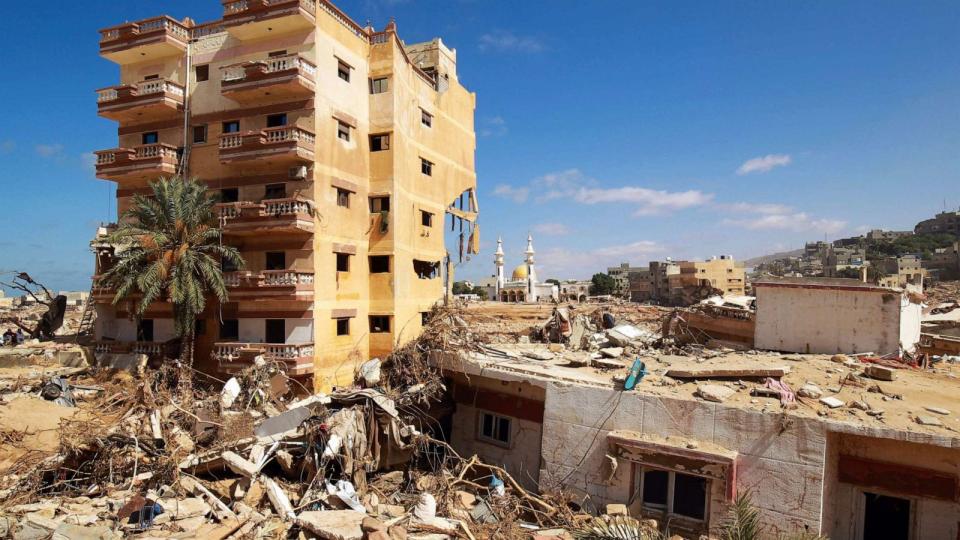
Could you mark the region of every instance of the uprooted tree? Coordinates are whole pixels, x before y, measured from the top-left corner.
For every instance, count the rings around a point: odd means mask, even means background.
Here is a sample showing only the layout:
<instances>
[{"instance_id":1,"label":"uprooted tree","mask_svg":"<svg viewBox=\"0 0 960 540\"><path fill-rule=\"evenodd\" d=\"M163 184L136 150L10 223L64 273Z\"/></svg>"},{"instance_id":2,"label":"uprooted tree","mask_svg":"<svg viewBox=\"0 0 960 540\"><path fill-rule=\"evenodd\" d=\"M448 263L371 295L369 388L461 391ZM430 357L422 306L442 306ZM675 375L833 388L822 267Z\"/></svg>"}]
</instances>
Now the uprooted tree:
<instances>
[{"instance_id":1,"label":"uprooted tree","mask_svg":"<svg viewBox=\"0 0 960 540\"><path fill-rule=\"evenodd\" d=\"M54 295L42 284L36 281L26 272L16 271L11 281L0 283L12 289L21 291L38 303L47 306L47 310L34 327L29 326L16 317L5 318L0 322L13 324L26 332L32 338L43 340L52 340L57 329L62 326L66 308L67 298L63 295Z\"/></svg>"},{"instance_id":2,"label":"uprooted tree","mask_svg":"<svg viewBox=\"0 0 960 540\"><path fill-rule=\"evenodd\" d=\"M180 361L188 367L192 366L196 319L204 311L208 297L212 295L222 304L228 297L221 264L228 263L239 269L245 264L236 247L223 245L214 206L217 200L207 194L204 184L195 179L160 178L151 183L151 196L135 195L130 208L121 216L120 225L105 241L115 247L116 264L104 273L103 284L115 290L113 305L129 300L136 318L142 317L155 302L168 302L172 305L175 334L181 339ZM190 373L181 373L181 383L189 379Z\"/></svg>"}]
</instances>

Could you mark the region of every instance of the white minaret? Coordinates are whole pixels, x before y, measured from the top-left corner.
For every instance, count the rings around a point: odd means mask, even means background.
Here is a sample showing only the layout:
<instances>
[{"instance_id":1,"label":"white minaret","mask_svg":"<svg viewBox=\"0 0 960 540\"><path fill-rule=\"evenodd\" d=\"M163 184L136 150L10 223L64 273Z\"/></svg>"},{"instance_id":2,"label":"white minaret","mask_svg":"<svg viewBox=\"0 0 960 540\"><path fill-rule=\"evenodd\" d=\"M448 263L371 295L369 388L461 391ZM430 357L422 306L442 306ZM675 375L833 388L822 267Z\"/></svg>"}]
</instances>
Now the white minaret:
<instances>
[{"instance_id":1,"label":"white minaret","mask_svg":"<svg viewBox=\"0 0 960 540\"><path fill-rule=\"evenodd\" d=\"M528 296L532 302L537 301L534 285L537 282L534 264L534 256L535 252L532 243L532 235L528 235L526 252L524 252L526 256L525 260L527 267L527 278Z\"/></svg>"},{"instance_id":2,"label":"white minaret","mask_svg":"<svg viewBox=\"0 0 960 540\"><path fill-rule=\"evenodd\" d=\"M504 286L505 279L504 274L504 253L502 245L502 238L498 236L497 247L495 254L496 279L495 294L495 301L500 301L500 294Z\"/></svg>"}]
</instances>

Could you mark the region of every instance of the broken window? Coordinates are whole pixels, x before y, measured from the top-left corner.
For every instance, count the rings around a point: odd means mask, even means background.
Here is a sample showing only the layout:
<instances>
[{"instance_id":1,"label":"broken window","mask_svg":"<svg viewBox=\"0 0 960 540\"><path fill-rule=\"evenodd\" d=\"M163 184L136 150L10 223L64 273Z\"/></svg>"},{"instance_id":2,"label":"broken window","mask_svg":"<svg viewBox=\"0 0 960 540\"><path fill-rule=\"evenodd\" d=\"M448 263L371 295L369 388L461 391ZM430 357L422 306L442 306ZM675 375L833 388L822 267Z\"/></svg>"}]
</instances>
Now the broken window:
<instances>
[{"instance_id":1,"label":"broken window","mask_svg":"<svg viewBox=\"0 0 960 540\"><path fill-rule=\"evenodd\" d=\"M142 134L142 144L145 145L154 144L158 143L158 132L146 132Z\"/></svg>"},{"instance_id":2,"label":"broken window","mask_svg":"<svg viewBox=\"0 0 960 540\"><path fill-rule=\"evenodd\" d=\"M236 133L240 131L240 121L226 121L222 123L222 133Z\"/></svg>"},{"instance_id":3,"label":"broken window","mask_svg":"<svg viewBox=\"0 0 960 540\"><path fill-rule=\"evenodd\" d=\"M421 323L424 327L425 326L429 323L430 317L430 312L421 312Z\"/></svg>"},{"instance_id":4,"label":"broken window","mask_svg":"<svg viewBox=\"0 0 960 540\"><path fill-rule=\"evenodd\" d=\"M265 252L265 270L282 270L286 269L285 252L281 251L274 252Z\"/></svg>"},{"instance_id":5,"label":"broken window","mask_svg":"<svg viewBox=\"0 0 960 540\"><path fill-rule=\"evenodd\" d=\"M345 208L349 208L349 199L350 192L346 190L340 188L336 188L337 206Z\"/></svg>"},{"instance_id":6,"label":"broken window","mask_svg":"<svg viewBox=\"0 0 960 540\"><path fill-rule=\"evenodd\" d=\"M285 184L280 183L278 184L270 184L266 185L264 199L280 199L286 197Z\"/></svg>"},{"instance_id":7,"label":"broken window","mask_svg":"<svg viewBox=\"0 0 960 540\"><path fill-rule=\"evenodd\" d=\"M336 318L336 336L345 336L349 335L349 326L350 318Z\"/></svg>"},{"instance_id":8,"label":"broken window","mask_svg":"<svg viewBox=\"0 0 960 540\"><path fill-rule=\"evenodd\" d=\"M432 176L432 169L434 164L431 162L421 157L421 173L428 176Z\"/></svg>"},{"instance_id":9,"label":"broken window","mask_svg":"<svg viewBox=\"0 0 960 540\"><path fill-rule=\"evenodd\" d=\"M384 93L388 91L388 78L384 77L382 78L370 79L370 94L377 94Z\"/></svg>"},{"instance_id":10,"label":"broken window","mask_svg":"<svg viewBox=\"0 0 960 540\"><path fill-rule=\"evenodd\" d=\"M390 196L377 196L375 197L370 197L370 212L375 213L386 212L390 210Z\"/></svg>"},{"instance_id":11,"label":"broken window","mask_svg":"<svg viewBox=\"0 0 960 540\"><path fill-rule=\"evenodd\" d=\"M209 65L196 65L195 68L195 78L197 82L201 82L209 80Z\"/></svg>"},{"instance_id":12,"label":"broken window","mask_svg":"<svg viewBox=\"0 0 960 540\"><path fill-rule=\"evenodd\" d=\"M350 126L346 123L340 120L337 120L337 137L342 140L346 141L350 141Z\"/></svg>"},{"instance_id":13,"label":"broken window","mask_svg":"<svg viewBox=\"0 0 960 540\"><path fill-rule=\"evenodd\" d=\"M350 80L351 66L341 60L338 60L338 64L337 73L339 78L347 82L351 81Z\"/></svg>"},{"instance_id":14,"label":"broken window","mask_svg":"<svg viewBox=\"0 0 960 540\"><path fill-rule=\"evenodd\" d=\"M673 471L668 471L656 469L641 469L639 473L640 491L642 495L642 505L646 508L663 513L668 516L681 516L689 519L701 521L705 519L706 513L708 482L706 478Z\"/></svg>"},{"instance_id":15,"label":"broken window","mask_svg":"<svg viewBox=\"0 0 960 540\"><path fill-rule=\"evenodd\" d=\"M511 441L511 427L512 421L510 418L487 412L481 412L478 433L478 439L500 445L505 446L509 446Z\"/></svg>"},{"instance_id":16,"label":"broken window","mask_svg":"<svg viewBox=\"0 0 960 540\"><path fill-rule=\"evenodd\" d=\"M374 152L380 151L389 150L390 146L390 134L380 134L376 135L370 135L370 150Z\"/></svg>"},{"instance_id":17,"label":"broken window","mask_svg":"<svg viewBox=\"0 0 960 540\"><path fill-rule=\"evenodd\" d=\"M265 343L284 343L286 338L285 323L285 319L267 319L264 321L265 325Z\"/></svg>"},{"instance_id":18,"label":"broken window","mask_svg":"<svg viewBox=\"0 0 960 540\"><path fill-rule=\"evenodd\" d=\"M239 338L239 321L236 319L226 319L221 321L219 332L219 339L227 341L237 341Z\"/></svg>"},{"instance_id":19,"label":"broken window","mask_svg":"<svg viewBox=\"0 0 960 540\"><path fill-rule=\"evenodd\" d=\"M137 325L137 341L141 341L150 342L154 341L154 321L151 319L141 319Z\"/></svg>"},{"instance_id":20,"label":"broken window","mask_svg":"<svg viewBox=\"0 0 960 540\"><path fill-rule=\"evenodd\" d=\"M336 272L349 272L349 259L350 255L346 253L336 253Z\"/></svg>"},{"instance_id":21,"label":"broken window","mask_svg":"<svg viewBox=\"0 0 960 540\"><path fill-rule=\"evenodd\" d=\"M413 259L413 268L419 279L433 279L439 276L439 262L432 262Z\"/></svg>"},{"instance_id":22,"label":"broken window","mask_svg":"<svg viewBox=\"0 0 960 540\"><path fill-rule=\"evenodd\" d=\"M369 317L370 325L370 333L386 333L390 332L390 316L386 315L372 315Z\"/></svg>"},{"instance_id":23,"label":"broken window","mask_svg":"<svg viewBox=\"0 0 960 540\"><path fill-rule=\"evenodd\" d=\"M281 127L287 125L287 113L283 113L279 114L267 115L267 127L270 128L277 127Z\"/></svg>"},{"instance_id":24,"label":"broken window","mask_svg":"<svg viewBox=\"0 0 960 540\"><path fill-rule=\"evenodd\" d=\"M422 226L427 227L432 227L433 213L428 212L421 210L421 222Z\"/></svg>"},{"instance_id":25,"label":"broken window","mask_svg":"<svg viewBox=\"0 0 960 540\"><path fill-rule=\"evenodd\" d=\"M390 256L384 255L377 255L368 257L369 261L370 273L386 273L390 272Z\"/></svg>"},{"instance_id":26,"label":"broken window","mask_svg":"<svg viewBox=\"0 0 960 540\"><path fill-rule=\"evenodd\" d=\"M429 113L425 110L421 109L421 124L429 128L432 127L433 115Z\"/></svg>"},{"instance_id":27,"label":"broken window","mask_svg":"<svg viewBox=\"0 0 960 540\"><path fill-rule=\"evenodd\" d=\"M202 143L206 142L207 138L207 125L201 125L193 126L193 143Z\"/></svg>"},{"instance_id":28,"label":"broken window","mask_svg":"<svg viewBox=\"0 0 960 540\"><path fill-rule=\"evenodd\" d=\"M225 188L220 190L220 202L227 203L231 203L239 201L239 188Z\"/></svg>"}]
</instances>

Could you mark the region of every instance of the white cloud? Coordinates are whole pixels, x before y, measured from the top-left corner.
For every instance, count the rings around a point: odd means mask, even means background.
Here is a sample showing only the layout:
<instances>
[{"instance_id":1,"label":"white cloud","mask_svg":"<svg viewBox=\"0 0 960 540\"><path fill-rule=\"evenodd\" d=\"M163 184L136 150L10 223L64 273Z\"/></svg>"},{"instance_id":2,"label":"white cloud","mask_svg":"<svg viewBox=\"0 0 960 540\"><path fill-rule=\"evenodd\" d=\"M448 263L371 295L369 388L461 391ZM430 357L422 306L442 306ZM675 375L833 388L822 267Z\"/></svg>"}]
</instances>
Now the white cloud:
<instances>
[{"instance_id":1,"label":"white cloud","mask_svg":"<svg viewBox=\"0 0 960 540\"><path fill-rule=\"evenodd\" d=\"M565 225L561 223L543 223L532 226L534 231L540 234L551 236L561 236L569 233L569 228Z\"/></svg>"},{"instance_id":2,"label":"white cloud","mask_svg":"<svg viewBox=\"0 0 960 540\"><path fill-rule=\"evenodd\" d=\"M635 186L627 186L618 188L580 188L574 196L575 200L584 204L613 203L620 203L624 202L636 204L638 208L633 212L633 216L649 216L704 205L712 201L713 195L696 190L689 190L681 192L670 192L662 190L656 190Z\"/></svg>"},{"instance_id":3,"label":"white cloud","mask_svg":"<svg viewBox=\"0 0 960 540\"><path fill-rule=\"evenodd\" d=\"M626 244L597 248L589 250L574 250L563 248L554 248L541 251L537 253L538 268L538 275L566 279L588 278L598 272L604 272L608 267L617 265L624 261L638 261L634 264L642 264L657 254L665 251L664 247L654 242L644 240Z\"/></svg>"},{"instance_id":4,"label":"white cloud","mask_svg":"<svg viewBox=\"0 0 960 540\"><path fill-rule=\"evenodd\" d=\"M516 187L506 184L500 184L495 187L493 194L499 197L509 199L516 203L522 203L526 201L529 195L530 189L527 187Z\"/></svg>"},{"instance_id":5,"label":"white cloud","mask_svg":"<svg viewBox=\"0 0 960 540\"><path fill-rule=\"evenodd\" d=\"M44 158L56 158L61 156L63 151L63 146L60 144L37 144L34 149L38 155Z\"/></svg>"},{"instance_id":6,"label":"white cloud","mask_svg":"<svg viewBox=\"0 0 960 540\"><path fill-rule=\"evenodd\" d=\"M515 52L534 53L542 51L544 48L543 44L537 39L531 36L519 36L509 31L498 31L500 30L482 35L479 40L479 47L481 51L493 50L503 52L511 51Z\"/></svg>"},{"instance_id":7,"label":"white cloud","mask_svg":"<svg viewBox=\"0 0 960 540\"><path fill-rule=\"evenodd\" d=\"M506 135L508 132L508 127L505 119L498 115L482 120L479 132L480 136L485 137L497 137Z\"/></svg>"},{"instance_id":8,"label":"white cloud","mask_svg":"<svg viewBox=\"0 0 960 540\"><path fill-rule=\"evenodd\" d=\"M766 214L753 217L723 220L723 224L740 227L750 230L789 230L799 232L813 232L829 234L835 234L843 230L848 225L846 221L830 219L817 219L804 212L793 212L777 214Z\"/></svg>"},{"instance_id":9,"label":"white cloud","mask_svg":"<svg viewBox=\"0 0 960 540\"><path fill-rule=\"evenodd\" d=\"M792 161L791 156L786 154L769 154L767 155L750 159L743 163L735 172L739 175L744 175L754 173L765 173L777 167L789 165Z\"/></svg>"},{"instance_id":10,"label":"white cloud","mask_svg":"<svg viewBox=\"0 0 960 540\"><path fill-rule=\"evenodd\" d=\"M739 213L774 214L784 214L793 211L789 206L773 203L756 203L738 202L736 203L717 203L715 206L719 209L730 212Z\"/></svg>"}]
</instances>

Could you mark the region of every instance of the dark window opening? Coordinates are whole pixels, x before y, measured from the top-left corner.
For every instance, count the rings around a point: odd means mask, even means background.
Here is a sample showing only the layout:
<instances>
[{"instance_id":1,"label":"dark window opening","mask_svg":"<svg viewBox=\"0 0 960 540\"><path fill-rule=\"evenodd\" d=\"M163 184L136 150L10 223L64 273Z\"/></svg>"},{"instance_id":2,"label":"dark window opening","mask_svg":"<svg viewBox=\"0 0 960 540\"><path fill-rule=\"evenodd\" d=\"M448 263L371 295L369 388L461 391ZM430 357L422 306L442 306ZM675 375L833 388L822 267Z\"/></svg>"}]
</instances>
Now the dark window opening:
<instances>
[{"instance_id":1,"label":"dark window opening","mask_svg":"<svg viewBox=\"0 0 960 540\"><path fill-rule=\"evenodd\" d=\"M147 80L154 80L159 79L159 75L157 74L152 74L150 75L146 75L144 78L145 82Z\"/></svg>"},{"instance_id":2,"label":"dark window opening","mask_svg":"<svg viewBox=\"0 0 960 540\"><path fill-rule=\"evenodd\" d=\"M193 127L193 143L203 143L207 141L207 125L199 125Z\"/></svg>"},{"instance_id":3,"label":"dark window opening","mask_svg":"<svg viewBox=\"0 0 960 540\"><path fill-rule=\"evenodd\" d=\"M370 273L386 273L390 272L390 256L382 255L377 256L369 256Z\"/></svg>"},{"instance_id":4,"label":"dark window opening","mask_svg":"<svg viewBox=\"0 0 960 540\"><path fill-rule=\"evenodd\" d=\"M227 259L221 259L221 268L223 272L235 272L239 270L238 266L231 260Z\"/></svg>"},{"instance_id":5,"label":"dark window opening","mask_svg":"<svg viewBox=\"0 0 960 540\"><path fill-rule=\"evenodd\" d=\"M643 478L643 496L642 501L645 505L665 507L667 502L669 475L668 471L654 470L645 470Z\"/></svg>"},{"instance_id":6,"label":"dark window opening","mask_svg":"<svg viewBox=\"0 0 960 540\"><path fill-rule=\"evenodd\" d=\"M424 327L425 326L429 323L430 317L430 312L421 312L421 323Z\"/></svg>"},{"instance_id":7,"label":"dark window opening","mask_svg":"<svg viewBox=\"0 0 960 540\"><path fill-rule=\"evenodd\" d=\"M231 203L239 201L239 188L225 188L220 190L220 201L224 203Z\"/></svg>"},{"instance_id":8,"label":"dark window opening","mask_svg":"<svg viewBox=\"0 0 960 540\"><path fill-rule=\"evenodd\" d=\"M910 537L910 516L911 504L909 500L900 498L865 492L864 522L863 539L906 540Z\"/></svg>"},{"instance_id":9,"label":"dark window opening","mask_svg":"<svg viewBox=\"0 0 960 540\"><path fill-rule=\"evenodd\" d=\"M439 262L432 262L413 259L413 268L419 279L433 279L438 277L440 264Z\"/></svg>"},{"instance_id":10,"label":"dark window opening","mask_svg":"<svg viewBox=\"0 0 960 540\"><path fill-rule=\"evenodd\" d=\"M390 146L390 138L389 134L382 134L378 135L370 135L370 150L374 152L380 151L389 150Z\"/></svg>"},{"instance_id":11,"label":"dark window opening","mask_svg":"<svg viewBox=\"0 0 960 540\"><path fill-rule=\"evenodd\" d=\"M277 57L286 56L287 54L287 50L279 50L277 51L273 51L269 53L268 52L268 57L272 57L270 58Z\"/></svg>"},{"instance_id":12,"label":"dark window opening","mask_svg":"<svg viewBox=\"0 0 960 540\"><path fill-rule=\"evenodd\" d=\"M347 82L350 82L351 66L342 61L338 61L338 65L337 72L339 78Z\"/></svg>"},{"instance_id":13,"label":"dark window opening","mask_svg":"<svg viewBox=\"0 0 960 540\"><path fill-rule=\"evenodd\" d=\"M222 123L222 133L236 133L240 131L240 121L226 121Z\"/></svg>"},{"instance_id":14,"label":"dark window opening","mask_svg":"<svg viewBox=\"0 0 960 540\"><path fill-rule=\"evenodd\" d=\"M387 92L389 89L388 78L382 78L370 79L370 94L378 94Z\"/></svg>"},{"instance_id":15,"label":"dark window opening","mask_svg":"<svg viewBox=\"0 0 960 540\"><path fill-rule=\"evenodd\" d=\"M270 128L277 127L281 127L287 125L287 113L283 113L279 114L267 115L267 127Z\"/></svg>"},{"instance_id":16,"label":"dark window opening","mask_svg":"<svg viewBox=\"0 0 960 540\"><path fill-rule=\"evenodd\" d=\"M381 196L377 197L370 197L370 213L378 213L388 211L390 210L390 200L389 196Z\"/></svg>"},{"instance_id":17,"label":"dark window opening","mask_svg":"<svg viewBox=\"0 0 960 540\"><path fill-rule=\"evenodd\" d=\"M141 319L137 325L137 341L141 341L150 342L154 341L154 321L151 319Z\"/></svg>"},{"instance_id":18,"label":"dark window opening","mask_svg":"<svg viewBox=\"0 0 960 540\"><path fill-rule=\"evenodd\" d=\"M674 473L673 513L698 520L703 520L705 516L707 490L707 483L706 478L678 473Z\"/></svg>"},{"instance_id":19,"label":"dark window opening","mask_svg":"<svg viewBox=\"0 0 960 540\"><path fill-rule=\"evenodd\" d=\"M286 338L285 321L284 319L268 319L264 321L265 323L265 343L284 343Z\"/></svg>"},{"instance_id":20,"label":"dark window opening","mask_svg":"<svg viewBox=\"0 0 960 540\"><path fill-rule=\"evenodd\" d=\"M382 315L369 316L370 326L370 333L386 333L390 332L390 316Z\"/></svg>"},{"instance_id":21,"label":"dark window opening","mask_svg":"<svg viewBox=\"0 0 960 540\"><path fill-rule=\"evenodd\" d=\"M344 336L349 335L349 328L350 318L337 318L336 321L336 331L338 336Z\"/></svg>"},{"instance_id":22,"label":"dark window opening","mask_svg":"<svg viewBox=\"0 0 960 540\"><path fill-rule=\"evenodd\" d=\"M349 272L349 267L350 255L346 253L336 253L336 271L341 272Z\"/></svg>"},{"instance_id":23,"label":"dark window opening","mask_svg":"<svg viewBox=\"0 0 960 540\"><path fill-rule=\"evenodd\" d=\"M285 198L286 196L285 184L270 184L266 185L264 199L278 199Z\"/></svg>"},{"instance_id":24,"label":"dark window opening","mask_svg":"<svg viewBox=\"0 0 960 540\"><path fill-rule=\"evenodd\" d=\"M225 319L220 324L219 335L219 339L230 341L238 341L239 337L239 321L236 319Z\"/></svg>"},{"instance_id":25,"label":"dark window opening","mask_svg":"<svg viewBox=\"0 0 960 540\"><path fill-rule=\"evenodd\" d=\"M490 413L482 412L481 417L479 436L480 439L502 445L509 445L511 438L511 419Z\"/></svg>"},{"instance_id":26,"label":"dark window opening","mask_svg":"<svg viewBox=\"0 0 960 540\"><path fill-rule=\"evenodd\" d=\"M350 204L349 205L350 197L350 192L346 190L340 188L336 188L337 204L340 207L349 208Z\"/></svg>"},{"instance_id":27,"label":"dark window opening","mask_svg":"<svg viewBox=\"0 0 960 540\"><path fill-rule=\"evenodd\" d=\"M197 82L201 82L209 80L209 65L196 65L195 68L195 77Z\"/></svg>"},{"instance_id":28,"label":"dark window opening","mask_svg":"<svg viewBox=\"0 0 960 540\"><path fill-rule=\"evenodd\" d=\"M276 252L265 252L265 270L285 270L286 268L285 252L281 251Z\"/></svg>"},{"instance_id":29,"label":"dark window opening","mask_svg":"<svg viewBox=\"0 0 960 540\"><path fill-rule=\"evenodd\" d=\"M432 127L433 115L424 110L421 110L421 121L424 126L428 127Z\"/></svg>"},{"instance_id":30,"label":"dark window opening","mask_svg":"<svg viewBox=\"0 0 960 540\"><path fill-rule=\"evenodd\" d=\"M428 176L432 176L433 163L421 157L421 173Z\"/></svg>"},{"instance_id":31,"label":"dark window opening","mask_svg":"<svg viewBox=\"0 0 960 540\"><path fill-rule=\"evenodd\" d=\"M421 222L422 226L427 227L432 227L433 219L433 213L427 212L421 210Z\"/></svg>"},{"instance_id":32,"label":"dark window opening","mask_svg":"<svg viewBox=\"0 0 960 540\"><path fill-rule=\"evenodd\" d=\"M142 145L154 144L158 143L158 132L146 132L142 134Z\"/></svg>"},{"instance_id":33,"label":"dark window opening","mask_svg":"<svg viewBox=\"0 0 960 540\"><path fill-rule=\"evenodd\" d=\"M202 319L195 320L194 331L194 336L202 336L206 334L206 320Z\"/></svg>"},{"instance_id":34,"label":"dark window opening","mask_svg":"<svg viewBox=\"0 0 960 540\"><path fill-rule=\"evenodd\" d=\"M342 140L346 141L350 141L350 126L343 121L337 120L337 137Z\"/></svg>"}]
</instances>

